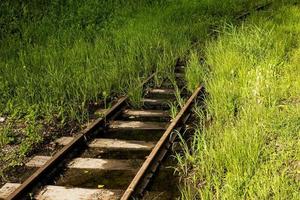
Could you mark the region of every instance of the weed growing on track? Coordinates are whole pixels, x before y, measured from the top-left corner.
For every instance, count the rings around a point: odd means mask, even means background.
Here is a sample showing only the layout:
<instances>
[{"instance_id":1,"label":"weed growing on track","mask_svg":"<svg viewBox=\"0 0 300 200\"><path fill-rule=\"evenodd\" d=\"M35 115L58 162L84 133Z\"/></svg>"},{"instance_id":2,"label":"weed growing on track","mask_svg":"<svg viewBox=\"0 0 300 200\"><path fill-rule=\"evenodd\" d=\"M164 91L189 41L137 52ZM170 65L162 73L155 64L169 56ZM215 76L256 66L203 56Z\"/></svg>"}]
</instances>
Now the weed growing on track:
<instances>
[{"instance_id":1,"label":"weed growing on track","mask_svg":"<svg viewBox=\"0 0 300 200\"><path fill-rule=\"evenodd\" d=\"M5 116L6 121L0 125L1 139L0 166L12 166L18 164L25 154L37 144L41 142L52 126L63 128L70 121L82 122L88 118L88 104L107 99L110 94L117 94L124 93L133 88L129 85L136 81L137 77L143 78L149 75L150 71L155 70L161 75L167 76L176 59L183 56L193 43L197 42L201 43L206 39L211 27L215 26L232 17L236 13L251 6L258 1L250 0L245 1L233 0L220 1L208 0L199 2L191 0L161 1L124 1L116 0L107 2L91 0L83 1L35 1L14 3L7 1L0 3L0 94L0 117ZM141 96L134 88L132 96L136 98Z\"/></svg>"},{"instance_id":2,"label":"weed growing on track","mask_svg":"<svg viewBox=\"0 0 300 200\"><path fill-rule=\"evenodd\" d=\"M250 18L240 27L226 26L217 41L208 43L205 51L206 63L200 67L209 68L209 72L205 73L204 80L209 97L206 101L208 116L203 116L202 127L196 133L191 149L186 149L184 157L178 157L185 184L182 189L182 199L299 199L300 142L300 62L299 58L300 48L300 8L298 4L293 6L284 6L275 11L270 18L268 14L258 14ZM210 118L210 126L204 126ZM195 58L191 57L191 64ZM191 75L191 82L195 81Z\"/></svg>"},{"instance_id":3,"label":"weed growing on track","mask_svg":"<svg viewBox=\"0 0 300 200\"><path fill-rule=\"evenodd\" d=\"M185 78L187 81L187 89L191 92L193 92L198 86L199 88L199 84L204 82L205 68L200 68L199 54L195 52L191 52L190 56L185 73Z\"/></svg>"}]
</instances>

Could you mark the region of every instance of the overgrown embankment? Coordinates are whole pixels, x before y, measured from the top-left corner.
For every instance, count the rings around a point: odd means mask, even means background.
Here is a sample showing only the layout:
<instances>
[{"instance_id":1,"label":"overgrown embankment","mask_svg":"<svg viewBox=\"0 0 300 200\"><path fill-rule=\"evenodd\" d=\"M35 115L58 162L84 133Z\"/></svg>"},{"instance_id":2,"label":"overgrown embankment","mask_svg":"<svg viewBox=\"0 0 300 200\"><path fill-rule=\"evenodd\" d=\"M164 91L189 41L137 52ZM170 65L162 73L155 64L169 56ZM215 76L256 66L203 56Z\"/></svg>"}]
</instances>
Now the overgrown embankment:
<instances>
[{"instance_id":1,"label":"overgrown embankment","mask_svg":"<svg viewBox=\"0 0 300 200\"><path fill-rule=\"evenodd\" d=\"M240 26L226 25L217 40L207 43L205 51L205 64L200 65L196 56L192 55L190 62L190 70L197 69L205 84L208 95L206 102L207 106L207 115L203 115L192 145L192 151L186 150L184 157L179 157L181 164L181 171L185 177L185 183L182 188L182 199L298 199L300 195L299 191L300 149L300 14L299 3L294 5L276 5L268 12L254 14ZM190 79L190 85L192 85L195 79Z\"/></svg>"}]
</instances>

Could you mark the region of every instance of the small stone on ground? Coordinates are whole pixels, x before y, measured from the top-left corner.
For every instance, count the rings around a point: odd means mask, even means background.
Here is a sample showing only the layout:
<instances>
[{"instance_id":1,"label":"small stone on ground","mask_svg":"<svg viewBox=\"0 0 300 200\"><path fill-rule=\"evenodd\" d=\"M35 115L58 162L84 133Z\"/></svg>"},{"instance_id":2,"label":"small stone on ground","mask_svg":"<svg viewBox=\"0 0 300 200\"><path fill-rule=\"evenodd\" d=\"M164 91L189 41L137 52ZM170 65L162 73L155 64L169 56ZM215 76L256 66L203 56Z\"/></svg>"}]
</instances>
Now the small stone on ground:
<instances>
[{"instance_id":1,"label":"small stone on ground","mask_svg":"<svg viewBox=\"0 0 300 200\"><path fill-rule=\"evenodd\" d=\"M0 123L1 123L5 122L6 118L4 117L0 117Z\"/></svg>"}]
</instances>

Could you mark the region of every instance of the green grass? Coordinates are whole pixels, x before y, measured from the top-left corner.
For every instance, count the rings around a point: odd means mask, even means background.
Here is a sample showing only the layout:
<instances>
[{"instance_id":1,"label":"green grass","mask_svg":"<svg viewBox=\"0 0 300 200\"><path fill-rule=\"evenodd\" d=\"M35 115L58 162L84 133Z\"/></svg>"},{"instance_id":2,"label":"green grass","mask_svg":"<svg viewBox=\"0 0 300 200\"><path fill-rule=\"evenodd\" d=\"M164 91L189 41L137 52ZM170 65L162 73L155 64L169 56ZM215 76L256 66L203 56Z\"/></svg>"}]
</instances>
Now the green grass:
<instances>
[{"instance_id":1,"label":"green grass","mask_svg":"<svg viewBox=\"0 0 300 200\"><path fill-rule=\"evenodd\" d=\"M184 57L188 49L194 44L203 44L211 32L211 28L220 25L225 21L232 19L235 14L252 6L258 2L254 0L233 0L219 1L215 0L195 1L191 0L161 1L124 1L120 0L108 1L89 0L85 1L47 1L36 0L18 2L4 1L0 6L0 117L5 116L6 122L0 124L1 171L7 167L17 165L27 153L51 134L51 127L62 128L71 122L81 123L88 119L88 105L97 102L106 101L110 95L119 95L129 92L134 106L139 106L138 101L141 97L141 91L134 86L154 71L158 71L158 76L168 77L175 62L178 57Z\"/></svg>"},{"instance_id":2,"label":"green grass","mask_svg":"<svg viewBox=\"0 0 300 200\"><path fill-rule=\"evenodd\" d=\"M191 52L187 65L187 67L185 73L185 78L187 81L187 89L191 92L193 92L196 88L200 86L200 84L204 82L205 70L205 68L198 67L200 66L199 55L199 53L195 52Z\"/></svg>"},{"instance_id":3,"label":"green grass","mask_svg":"<svg viewBox=\"0 0 300 200\"><path fill-rule=\"evenodd\" d=\"M222 29L219 37L216 41L208 42L205 49L205 64L200 65L192 53L189 68L202 68L198 74L203 78L209 96L206 100L207 108L207 115L203 115L192 143L192 150L186 148L184 156L177 155L180 162L179 168L184 178L182 189L182 199L299 199L300 141L300 41L300 5L273 6L273 12L254 14L240 26L227 25ZM199 82L192 75L188 85L194 85Z\"/></svg>"}]
</instances>

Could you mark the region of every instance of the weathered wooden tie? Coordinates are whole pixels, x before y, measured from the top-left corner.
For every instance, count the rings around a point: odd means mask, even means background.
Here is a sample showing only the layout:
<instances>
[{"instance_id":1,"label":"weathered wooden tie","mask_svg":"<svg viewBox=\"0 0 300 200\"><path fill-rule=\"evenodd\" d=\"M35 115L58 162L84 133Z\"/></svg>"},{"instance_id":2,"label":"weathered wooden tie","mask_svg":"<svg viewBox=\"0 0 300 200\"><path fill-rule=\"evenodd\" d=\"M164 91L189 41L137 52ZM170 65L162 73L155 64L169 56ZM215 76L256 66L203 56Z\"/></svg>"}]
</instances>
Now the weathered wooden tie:
<instances>
[{"instance_id":1,"label":"weathered wooden tie","mask_svg":"<svg viewBox=\"0 0 300 200\"><path fill-rule=\"evenodd\" d=\"M110 139L102 138L99 138L92 140L88 145L89 148L95 148L111 150L150 150L155 146L155 142L149 142L137 140L128 140ZM58 144L63 146L66 145L74 139L73 137L61 137L54 142Z\"/></svg>"},{"instance_id":2,"label":"weathered wooden tie","mask_svg":"<svg viewBox=\"0 0 300 200\"><path fill-rule=\"evenodd\" d=\"M185 74L183 73L175 73L175 77L177 78L184 79Z\"/></svg>"},{"instance_id":3,"label":"weathered wooden tie","mask_svg":"<svg viewBox=\"0 0 300 200\"><path fill-rule=\"evenodd\" d=\"M156 99L148 98L144 98L143 100L142 98L142 103L144 104L156 106L160 105L162 106L166 106L166 105L168 106L170 102L168 99Z\"/></svg>"},{"instance_id":4,"label":"weathered wooden tie","mask_svg":"<svg viewBox=\"0 0 300 200\"><path fill-rule=\"evenodd\" d=\"M123 192L123 190L113 189L99 189L83 188L73 187L75 188L65 187L61 186L47 185L40 190L34 197L34 199L39 200L96 200L115 200L120 199ZM5 199L15 190L22 184L19 183L6 183L0 190L0 199ZM165 192L151 192L146 194L146 199L161 199L159 198L168 199L169 194Z\"/></svg>"},{"instance_id":5,"label":"weathered wooden tie","mask_svg":"<svg viewBox=\"0 0 300 200\"><path fill-rule=\"evenodd\" d=\"M148 93L159 94L167 95L171 95L175 94L175 90L173 89L167 89L153 88L154 89L150 89L149 88Z\"/></svg>"},{"instance_id":6,"label":"weathered wooden tie","mask_svg":"<svg viewBox=\"0 0 300 200\"><path fill-rule=\"evenodd\" d=\"M185 71L185 66L183 65L179 66L176 66L175 68L175 72L180 73L184 73Z\"/></svg>"},{"instance_id":7,"label":"weathered wooden tie","mask_svg":"<svg viewBox=\"0 0 300 200\"><path fill-rule=\"evenodd\" d=\"M167 111L157 110L132 110L128 109L123 111L123 116L126 117L131 117L129 116L138 117L162 117L160 118L165 117L169 117L169 113Z\"/></svg>"},{"instance_id":8,"label":"weathered wooden tie","mask_svg":"<svg viewBox=\"0 0 300 200\"><path fill-rule=\"evenodd\" d=\"M110 122L109 123L109 128L113 130L114 129L120 129L125 130L123 129L130 130L164 130L166 129L168 124L163 122L150 122L132 121L112 121Z\"/></svg>"},{"instance_id":9,"label":"weathered wooden tie","mask_svg":"<svg viewBox=\"0 0 300 200\"><path fill-rule=\"evenodd\" d=\"M1 187L0 190L0 199L5 199L13 192L22 184L19 183L7 183Z\"/></svg>"},{"instance_id":10,"label":"weathered wooden tie","mask_svg":"<svg viewBox=\"0 0 300 200\"><path fill-rule=\"evenodd\" d=\"M61 186L47 185L49 186L46 186L39 192L34 197L34 199L41 200L96 200L115 200L120 199L121 195L123 191L121 190L96 189L80 188L69 188ZM6 183L0 190L0 198L4 199L8 197L12 192L18 188L21 184L17 183Z\"/></svg>"},{"instance_id":11,"label":"weathered wooden tie","mask_svg":"<svg viewBox=\"0 0 300 200\"><path fill-rule=\"evenodd\" d=\"M131 160L125 159L127 160L117 159L105 159L85 158L75 158L69 163L67 165L68 168L83 169L87 169L108 170L136 170L139 166L140 163L142 163L142 160ZM40 167L44 165L47 161L51 159L51 157L49 156L34 156L30 161L25 164L28 167Z\"/></svg>"},{"instance_id":12,"label":"weathered wooden tie","mask_svg":"<svg viewBox=\"0 0 300 200\"><path fill-rule=\"evenodd\" d=\"M150 150L155 146L155 142L150 142L131 140L127 140L109 139L94 139L89 145L89 147L94 148L108 149L115 150L120 150L124 149L129 150Z\"/></svg>"}]
</instances>

